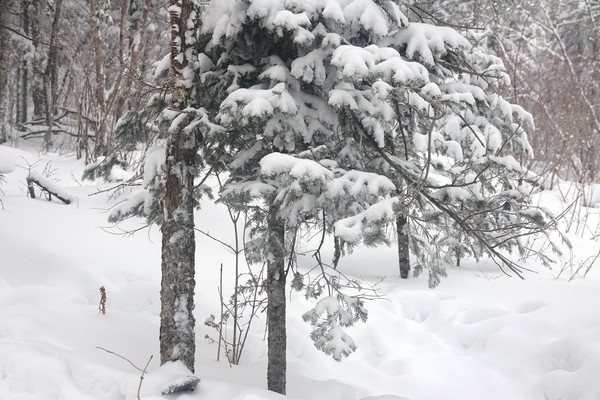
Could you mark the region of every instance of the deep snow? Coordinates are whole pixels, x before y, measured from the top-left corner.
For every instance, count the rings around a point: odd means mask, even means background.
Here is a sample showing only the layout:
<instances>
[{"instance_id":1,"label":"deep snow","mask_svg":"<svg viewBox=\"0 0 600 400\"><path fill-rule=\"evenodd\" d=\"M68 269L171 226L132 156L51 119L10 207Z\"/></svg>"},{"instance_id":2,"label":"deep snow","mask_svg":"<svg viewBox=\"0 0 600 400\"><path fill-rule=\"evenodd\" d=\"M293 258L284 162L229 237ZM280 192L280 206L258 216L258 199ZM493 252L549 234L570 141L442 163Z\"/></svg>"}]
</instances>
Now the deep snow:
<instances>
[{"instance_id":1,"label":"deep snow","mask_svg":"<svg viewBox=\"0 0 600 400\"><path fill-rule=\"evenodd\" d=\"M436 290L427 289L427 277L399 280L393 247L359 250L342 261L340 269L369 283L377 282L385 298L368 302L369 322L348 329L359 349L339 364L315 349L309 337L310 327L300 316L316 304L292 292L288 309L288 398L312 400L419 400L512 399L535 400L600 399L600 267L593 268L585 279L568 280L568 271L556 279L561 266L549 270L530 261L526 265L537 273L526 273L526 281L505 276L488 261L463 260L463 266L448 270L449 275ZM141 374L125 361L96 347L101 347L124 356L142 368L154 356L142 386L141 399L160 399L160 391L174 378L183 374L178 364L159 368L158 340L160 265L160 232L156 226L125 237L107 222L108 209L114 204L108 193L96 193L113 185L79 180L85 164L71 155L39 154L35 143L20 142L20 149L0 145L0 171L5 173L0 189L0 400L35 400L136 399ZM225 279L233 276L233 254L222 246L199 233L197 237L197 277L196 302L197 336L196 375L202 379L196 393L169 397L178 399L251 400L284 398L266 390L266 349L263 313L253 327L240 366L229 367L227 361L215 361L217 347L203 338L214 330L201 324L208 316L219 312L219 265L223 262ZM78 200L70 205L27 197L25 179L30 164L36 172L43 173ZM198 227L226 241L233 241L233 231L224 207L205 202L195 217ZM599 251L598 242L573 236L575 264ZM560 192L544 192L541 199L543 205L560 210ZM108 298L106 316L98 313L99 287L105 286ZM592 232L598 222L598 209L585 209ZM141 227L143 220L133 220L121 226L126 229Z\"/></svg>"}]
</instances>

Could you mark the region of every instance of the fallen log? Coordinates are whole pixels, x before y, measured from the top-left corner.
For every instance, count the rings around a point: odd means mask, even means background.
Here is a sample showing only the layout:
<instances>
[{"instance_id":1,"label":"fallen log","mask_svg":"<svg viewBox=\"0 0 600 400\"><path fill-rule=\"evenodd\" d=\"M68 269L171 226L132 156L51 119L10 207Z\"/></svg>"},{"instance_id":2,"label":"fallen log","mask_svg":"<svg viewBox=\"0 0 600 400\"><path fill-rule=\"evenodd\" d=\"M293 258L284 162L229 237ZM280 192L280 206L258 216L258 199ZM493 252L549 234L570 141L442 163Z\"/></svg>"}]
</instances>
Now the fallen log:
<instances>
[{"instance_id":1,"label":"fallen log","mask_svg":"<svg viewBox=\"0 0 600 400\"><path fill-rule=\"evenodd\" d=\"M69 204L73 202L76 198L54 182L34 171L31 171L26 179L27 183L29 196L32 198L35 198L35 194L34 185L35 184L48 194L48 200L50 201L53 195L64 203Z\"/></svg>"}]
</instances>

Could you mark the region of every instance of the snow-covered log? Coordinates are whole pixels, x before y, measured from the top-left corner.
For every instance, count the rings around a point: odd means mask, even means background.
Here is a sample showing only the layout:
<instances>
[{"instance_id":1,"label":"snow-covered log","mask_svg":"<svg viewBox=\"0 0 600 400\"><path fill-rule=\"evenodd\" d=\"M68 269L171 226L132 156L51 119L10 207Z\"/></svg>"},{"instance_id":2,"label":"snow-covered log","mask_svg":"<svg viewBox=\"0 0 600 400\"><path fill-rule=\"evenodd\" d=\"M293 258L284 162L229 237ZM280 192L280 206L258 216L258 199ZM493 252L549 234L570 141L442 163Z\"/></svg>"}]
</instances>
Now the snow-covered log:
<instances>
[{"instance_id":1,"label":"snow-covered log","mask_svg":"<svg viewBox=\"0 0 600 400\"><path fill-rule=\"evenodd\" d=\"M35 198L35 193L33 184L38 185L41 189L49 194L49 201L54 196L66 204L70 204L76 200L76 197L54 182L50 180L42 175L32 170L27 177L27 182L29 195L33 198Z\"/></svg>"}]
</instances>

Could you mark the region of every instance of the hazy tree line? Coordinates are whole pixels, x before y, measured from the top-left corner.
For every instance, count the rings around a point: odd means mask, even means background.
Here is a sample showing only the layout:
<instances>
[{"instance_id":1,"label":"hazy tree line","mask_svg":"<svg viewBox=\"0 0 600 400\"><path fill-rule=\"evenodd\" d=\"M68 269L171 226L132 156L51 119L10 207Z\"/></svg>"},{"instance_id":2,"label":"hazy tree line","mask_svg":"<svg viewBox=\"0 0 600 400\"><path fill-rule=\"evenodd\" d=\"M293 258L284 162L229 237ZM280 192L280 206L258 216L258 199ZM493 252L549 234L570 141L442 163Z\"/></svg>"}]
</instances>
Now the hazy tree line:
<instances>
[{"instance_id":1,"label":"hazy tree line","mask_svg":"<svg viewBox=\"0 0 600 400\"><path fill-rule=\"evenodd\" d=\"M440 0L429 2L424 2L419 6L428 11L425 18L448 24L464 32L470 28L472 37L501 57L511 77L511 84L508 88L511 101L520 104L534 115L536 126L529 139L536 154L531 166L535 172L551 172L546 177L550 186L556 177L584 182L596 182L599 174L597 153L600 128L598 114L600 31L600 3L592 0L527 0L503 1L489 0L467 1Z\"/></svg>"},{"instance_id":2,"label":"hazy tree line","mask_svg":"<svg viewBox=\"0 0 600 400\"><path fill-rule=\"evenodd\" d=\"M59 131L67 134L73 139L64 145L77 151L77 156L91 162L116 150L123 142L116 132L117 122L126 112L144 106L150 93L162 90L151 78L152 63L164 56L168 43L164 34L168 16L163 3L151 0L113 2L95 0L87 2L32 0L3 0L0 7L2 41L0 51L2 74L0 85L2 141L43 135L48 150L53 146L53 138ZM64 144L56 143L55 148Z\"/></svg>"},{"instance_id":3,"label":"hazy tree line","mask_svg":"<svg viewBox=\"0 0 600 400\"><path fill-rule=\"evenodd\" d=\"M154 0L104 1L77 2L58 0L3 0L0 4L0 112L1 141L9 140L9 126L21 134L45 134L49 146L52 141L51 131L63 130L74 136L72 144L78 149L78 155L92 162L128 140L116 134L117 121L129 110L139 109L154 92L162 90L161 83L152 79L152 64L166 55L168 43L165 28L168 18L165 4ZM511 77L509 99L533 113L537 128L529 133L536 156L533 162L536 170L551 170L557 176L594 181L598 172L598 160L595 156L600 126L597 103L600 68L600 5L594 0L516 0L504 2L492 0L436 0L414 3L416 18L454 27L485 46L502 59ZM54 118L57 126L52 128Z\"/></svg>"},{"instance_id":4,"label":"hazy tree line","mask_svg":"<svg viewBox=\"0 0 600 400\"><path fill-rule=\"evenodd\" d=\"M586 183L597 181L598 93L599 3L592 1L460 0L358 2L342 9L340 2L315 2L315 6L280 2L267 11L246 0L228 2L229 10L191 0L171 0L169 6L152 0L73 2L69 0L1 0L0 15L0 141L42 137L47 150L65 146L90 164L85 177L109 177L112 167L140 162L140 173L130 180L140 188L110 213L112 222L138 215L162 226L161 361L181 360L194 371L194 325L195 247L194 210L209 175L221 174L219 198L232 211L247 215L248 233L245 251L248 262L264 265L262 280L254 282L266 295L269 351L268 388L285 394L286 287L302 291L317 304L303 316L314 328L311 336L318 348L339 360L357 348L343 328L367 317L362 289L336 270L341 256L355 246L397 242L401 278L427 271L431 287L437 285L447 265L459 264L463 257L490 257L506 272L520 276L523 270L507 255L511 252L536 254L545 263L551 259L521 240L525 234L542 233L554 227L554 218L530 202L531 187L551 187L559 176ZM303 230L317 231L323 239L314 253L316 278L296 265L295 243ZM326 237L333 237L334 259L324 261L320 253Z\"/></svg>"}]
</instances>

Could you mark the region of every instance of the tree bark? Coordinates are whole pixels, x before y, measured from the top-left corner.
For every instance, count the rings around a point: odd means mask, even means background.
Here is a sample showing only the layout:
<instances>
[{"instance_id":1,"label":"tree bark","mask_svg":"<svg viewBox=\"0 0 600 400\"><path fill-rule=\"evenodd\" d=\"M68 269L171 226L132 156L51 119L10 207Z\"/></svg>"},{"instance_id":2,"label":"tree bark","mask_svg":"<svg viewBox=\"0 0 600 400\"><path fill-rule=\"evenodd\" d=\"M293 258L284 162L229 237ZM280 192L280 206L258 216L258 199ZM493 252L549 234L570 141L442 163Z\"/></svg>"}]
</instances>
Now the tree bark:
<instances>
[{"instance_id":1,"label":"tree bark","mask_svg":"<svg viewBox=\"0 0 600 400\"><path fill-rule=\"evenodd\" d=\"M106 155L108 149L106 141L106 136L105 113L106 109L105 90L105 84L102 43L100 36L100 26L96 16L96 0L90 0L90 18L92 25L92 30L91 43L94 55L95 81L95 92L97 111L97 118L98 126L96 126L96 138L94 152L95 157Z\"/></svg>"},{"instance_id":2,"label":"tree bark","mask_svg":"<svg viewBox=\"0 0 600 400\"><path fill-rule=\"evenodd\" d=\"M167 150L166 177L166 193L163 199L162 249L161 314L160 341L161 362L181 360L192 372L194 371L195 339L194 331L195 321L193 314L194 305L195 243L193 213L194 163L196 146L186 147L187 139L181 130L169 138Z\"/></svg>"},{"instance_id":3,"label":"tree bark","mask_svg":"<svg viewBox=\"0 0 600 400\"><path fill-rule=\"evenodd\" d=\"M403 215L399 215L396 220L397 235L398 251L398 255L400 275L402 279L407 279L410 271L409 239L408 230L408 221L407 217Z\"/></svg>"},{"instance_id":4,"label":"tree bark","mask_svg":"<svg viewBox=\"0 0 600 400\"><path fill-rule=\"evenodd\" d=\"M7 110L8 88L9 63L10 51L10 35L8 30L3 27L10 27L11 23L11 10L12 0L0 0L0 143L7 141L8 131L8 114Z\"/></svg>"},{"instance_id":5,"label":"tree bark","mask_svg":"<svg viewBox=\"0 0 600 400\"><path fill-rule=\"evenodd\" d=\"M21 55L22 60L19 66L18 75L17 97L16 106L16 124L21 125L27 121L28 89L29 85L28 80L28 71L29 67L25 50ZM20 9L21 13L21 26L26 37L30 35L29 0L22 0Z\"/></svg>"},{"instance_id":6,"label":"tree bark","mask_svg":"<svg viewBox=\"0 0 600 400\"><path fill-rule=\"evenodd\" d=\"M57 91L58 69L58 54L56 45L58 33L58 27L62 5L62 0L55 0L55 13L53 19L50 39L46 69L44 75L44 84L47 98L46 103L47 108L46 113L46 120L48 128L44 140L46 149L50 149L51 143L52 128L54 121L54 116L56 109L55 103L57 99L56 93Z\"/></svg>"},{"instance_id":7,"label":"tree bark","mask_svg":"<svg viewBox=\"0 0 600 400\"><path fill-rule=\"evenodd\" d=\"M31 0L30 5L28 9L32 42L35 52L33 60L31 64L32 69L31 86L31 91L33 106L33 117L36 119L40 118L46 113L46 97L44 94L44 86L43 82L44 70L42 69L43 63L43 55L46 51L45 46L40 41L40 4L39 0Z\"/></svg>"},{"instance_id":8,"label":"tree bark","mask_svg":"<svg viewBox=\"0 0 600 400\"><path fill-rule=\"evenodd\" d=\"M193 373L195 360L194 308L195 268L194 201L195 158L197 149L197 139L194 134L185 132L181 126L169 135L166 153L166 175L165 194L162 200L163 209L162 234L162 247L161 316L160 339L161 364L170 361L181 360ZM185 53L187 25L192 9L192 2L188 0L171 0L170 10L177 8L181 12L171 12L171 66L168 87L171 94L170 109L176 111L183 112L187 104L187 96L183 81L182 71L189 64Z\"/></svg>"},{"instance_id":9,"label":"tree bark","mask_svg":"<svg viewBox=\"0 0 600 400\"><path fill-rule=\"evenodd\" d=\"M28 87L29 86L28 81L28 63L25 59L20 64L18 73L19 79L17 90L16 117L16 124L20 125L26 122L28 117L27 113Z\"/></svg>"},{"instance_id":10,"label":"tree bark","mask_svg":"<svg viewBox=\"0 0 600 400\"><path fill-rule=\"evenodd\" d=\"M267 315L268 321L268 357L267 378L268 390L283 394L286 394L286 343L287 339L286 330L285 263L285 254L284 243L285 235L283 222L278 219L277 210L272 204L269 209L268 222L268 235L269 259L267 263L267 283L268 305Z\"/></svg>"}]
</instances>

